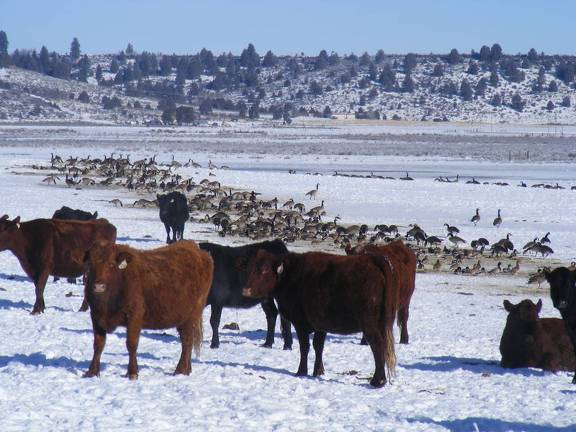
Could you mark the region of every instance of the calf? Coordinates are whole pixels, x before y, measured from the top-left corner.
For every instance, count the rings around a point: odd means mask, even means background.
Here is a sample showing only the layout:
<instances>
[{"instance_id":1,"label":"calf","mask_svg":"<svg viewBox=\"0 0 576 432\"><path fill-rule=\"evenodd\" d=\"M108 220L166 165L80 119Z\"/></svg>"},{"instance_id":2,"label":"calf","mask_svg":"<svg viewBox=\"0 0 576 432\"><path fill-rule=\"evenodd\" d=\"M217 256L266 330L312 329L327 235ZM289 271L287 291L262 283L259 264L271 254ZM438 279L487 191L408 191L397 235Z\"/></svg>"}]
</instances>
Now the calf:
<instances>
[{"instance_id":1,"label":"calf","mask_svg":"<svg viewBox=\"0 0 576 432\"><path fill-rule=\"evenodd\" d=\"M561 370L573 370L576 366L576 358L564 325L561 319L553 318L538 318L542 305L541 299L536 304L527 299L515 305L506 300L503 302L505 310L509 312L500 343L500 350L502 357L501 366L505 368L518 368L533 367L554 372Z\"/></svg>"},{"instance_id":2,"label":"calf","mask_svg":"<svg viewBox=\"0 0 576 432\"><path fill-rule=\"evenodd\" d=\"M265 313L267 322L267 336L263 347L272 347L274 340L274 333L278 311L272 298L255 299L242 296L242 290L246 283L247 276L246 262L253 258L259 249L267 250L273 253L287 253L288 251L284 243L280 240L273 240L237 247L231 247L208 243L199 243L200 248L210 253L214 261L215 271L210 293L206 304L211 306L210 323L213 331L211 344L211 348L219 348L219 326L223 307L248 308L260 303ZM281 316L281 327L284 340L284 349L291 349L292 343L291 324Z\"/></svg>"},{"instance_id":3,"label":"calf","mask_svg":"<svg viewBox=\"0 0 576 432\"><path fill-rule=\"evenodd\" d=\"M397 323L400 328L400 343L405 344L409 343L409 336L407 326L411 298L415 288L415 280L417 260L415 253L401 241L395 241L383 246L367 245L361 248L357 247L353 248L346 247L346 254L382 254L392 265L394 277L392 283L398 284L393 288L398 291L398 310Z\"/></svg>"},{"instance_id":4,"label":"calf","mask_svg":"<svg viewBox=\"0 0 576 432\"><path fill-rule=\"evenodd\" d=\"M85 377L99 376L101 354L105 345L107 333L112 333L119 325L127 328L127 349L129 354L128 375L129 379L136 379L138 375L137 350L141 328L156 329L176 328L181 338L182 352L174 374L190 374L192 347L198 354L202 341L202 313L209 293L213 271L213 263L208 253L201 251L193 241L184 241L153 250L137 250L124 245L96 245L87 253L86 260L88 270L85 291L90 307L94 336L94 356Z\"/></svg>"},{"instance_id":5,"label":"calf","mask_svg":"<svg viewBox=\"0 0 576 432\"><path fill-rule=\"evenodd\" d=\"M349 334L363 331L373 353L375 365L375 372L370 382L371 386L380 387L386 384L385 365L393 375L396 360L392 329L397 307L397 293L393 292L393 269L388 259L382 255L338 256L319 252L274 254L260 249L249 264L249 274L244 295L258 298L272 296L277 300L280 313L293 323L297 333L300 347L300 363L296 376L305 376L308 372L307 359L310 346L309 335L314 331L313 346L316 355L313 374L317 376L324 374L322 355L326 333Z\"/></svg>"},{"instance_id":6,"label":"calf","mask_svg":"<svg viewBox=\"0 0 576 432\"><path fill-rule=\"evenodd\" d=\"M43 294L49 275L74 278L84 275L83 256L97 242L112 244L116 241L116 228L105 219L86 221L67 221L47 219L37 219L20 223L20 217L10 221L6 215L0 219L0 251L9 250L17 257L24 271L32 280L35 286L36 300L31 314L42 313L45 309Z\"/></svg>"},{"instance_id":7,"label":"calf","mask_svg":"<svg viewBox=\"0 0 576 432\"><path fill-rule=\"evenodd\" d=\"M98 212L91 213L81 210L77 209L73 209L66 206L64 206L54 212L52 219L69 220L76 220L85 221L99 218L98 217Z\"/></svg>"},{"instance_id":8,"label":"calf","mask_svg":"<svg viewBox=\"0 0 576 432\"><path fill-rule=\"evenodd\" d=\"M189 217L189 212L187 200L184 194L175 191L164 195L157 194L159 209L160 220L163 222L167 233L167 243L175 242L175 241L183 239L184 226ZM172 230L172 239L170 239L170 230Z\"/></svg>"},{"instance_id":9,"label":"calf","mask_svg":"<svg viewBox=\"0 0 576 432\"><path fill-rule=\"evenodd\" d=\"M549 283L551 288L550 292L554 307L558 309L562 317L568 334L572 343L573 350L576 356L576 270L571 270L565 267L559 267L552 271L544 270L545 278ZM574 367L574 374L572 383L576 384L576 367Z\"/></svg>"}]
</instances>

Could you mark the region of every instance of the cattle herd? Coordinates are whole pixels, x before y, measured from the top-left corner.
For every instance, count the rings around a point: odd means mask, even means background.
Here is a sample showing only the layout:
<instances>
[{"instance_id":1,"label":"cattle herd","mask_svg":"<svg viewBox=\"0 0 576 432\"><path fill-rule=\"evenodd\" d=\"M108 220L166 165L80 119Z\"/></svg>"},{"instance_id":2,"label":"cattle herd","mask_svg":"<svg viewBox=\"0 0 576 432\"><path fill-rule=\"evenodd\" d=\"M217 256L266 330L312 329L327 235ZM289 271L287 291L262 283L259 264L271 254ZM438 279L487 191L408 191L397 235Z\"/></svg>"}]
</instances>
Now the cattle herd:
<instances>
[{"instance_id":1,"label":"cattle herd","mask_svg":"<svg viewBox=\"0 0 576 432\"><path fill-rule=\"evenodd\" d=\"M409 343L408 323L410 302L414 291L417 260L416 253L400 239L392 240L384 245L346 246L346 255L317 252L294 253L288 250L284 241L276 239L235 247L184 240L184 224L189 218L189 203L179 191L157 195L161 220L167 231L167 245L156 249L140 250L117 243L117 228L99 215L65 207L55 212L53 218L22 221L17 217L11 220L7 215L0 218L0 251L10 250L34 284L36 298L31 314L41 314L45 309L43 293L49 276L72 278L84 277L84 298L81 310L90 310L94 339L94 352L86 377L99 376L100 360L108 334L120 326L127 327L128 378L138 378L137 348L141 330L176 328L181 340L181 355L175 370L176 374L190 374L192 350L199 351L203 340L202 314L206 305L211 305L212 348L218 348L220 319L223 307L245 308L261 304L267 319L266 347L273 346L276 321L280 314L284 350L292 349L292 325L295 329L299 344L300 360L296 375L307 376L311 334L315 358L313 376L324 374L323 349L327 333L344 334L363 333L362 342L369 345L373 355L375 371L369 384L381 388L395 372L396 359L393 326L396 320L400 329L400 343ZM540 318L541 300L536 304L527 299L516 305L505 300L504 307L509 314L501 340L502 368L535 367L553 371L574 371L573 383L576 383L576 269L560 267L553 270L546 269L541 272L550 285L553 304L560 312L562 319ZM144 178L151 165L143 161L138 165ZM124 169L115 161L113 169ZM138 184L137 178L131 178L130 184Z\"/></svg>"}]
</instances>

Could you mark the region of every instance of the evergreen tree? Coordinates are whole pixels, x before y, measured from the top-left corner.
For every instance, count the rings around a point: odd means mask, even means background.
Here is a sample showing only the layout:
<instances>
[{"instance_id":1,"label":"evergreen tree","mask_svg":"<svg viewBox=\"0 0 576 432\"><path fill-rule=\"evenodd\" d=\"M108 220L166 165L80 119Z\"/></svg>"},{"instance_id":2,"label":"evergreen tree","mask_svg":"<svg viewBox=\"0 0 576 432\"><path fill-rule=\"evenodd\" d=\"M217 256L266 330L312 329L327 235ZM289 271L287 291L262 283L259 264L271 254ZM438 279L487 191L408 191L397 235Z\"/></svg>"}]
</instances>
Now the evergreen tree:
<instances>
[{"instance_id":1,"label":"evergreen tree","mask_svg":"<svg viewBox=\"0 0 576 432\"><path fill-rule=\"evenodd\" d=\"M491 51L489 47L485 45L483 45L480 50L479 56L479 60L482 62L487 62L491 60Z\"/></svg>"},{"instance_id":2,"label":"evergreen tree","mask_svg":"<svg viewBox=\"0 0 576 432\"><path fill-rule=\"evenodd\" d=\"M401 87L402 92L408 92L410 93L414 91L414 82L412 79L410 74L406 74Z\"/></svg>"},{"instance_id":3,"label":"evergreen tree","mask_svg":"<svg viewBox=\"0 0 576 432\"><path fill-rule=\"evenodd\" d=\"M563 99L561 105L564 107L570 107L571 105L571 101L570 96L566 95Z\"/></svg>"},{"instance_id":4,"label":"evergreen tree","mask_svg":"<svg viewBox=\"0 0 576 432\"><path fill-rule=\"evenodd\" d=\"M309 93L315 96L318 96L322 94L322 88L320 84L316 81L314 80L310 83L309 88Z\"/></svg>"},{"instance_id":5,"label":"evergreen tree","mask_svg":"<svg viewBox=\"0 0 576 432\"><path fill-rule=\"evenodd\" d=\"M265 55L262 61L262 66L266 68L276 66L277 62L277 59L275 55L269 49Z\"/></svg>"},{"instance_id":6,"label":"evergreen tree","mask_svg":"<svg viewBox=\"0 0 576 432\"><path fill-rule=\"evenodd\" d=\"M0 55L4 54L8 54L8 40L7 35L4 31L0 31Z\"/></svg>"},{"instance_id":7,"label":"evergreen tree","mask_svg":"<svg viewBox=\"0 0 576 432\"><path fill-rule=\"evenodd\" d=\"M240 65L249 68L255 68L259 66L260 62L260 58L254 47L253 43L250 43L247 48L242 51L240 58Z\"/></svg>"},{"instance_id":8,"label":"evergreen tree","mask_svg":"<svg viewBox=\"0 0 576 432\"><path fill-rule=\"evenodd\" d=\"M186 124L193 123L195 120L195 115L193 107L181 106L176 109L175 115L176 121L179 124Z\"/></svg>"},{"instance_id":9,"label":"evergreen tree","mask_svg":"<svg viewBox=\"0 0 576 432\"><path fill-rule=\"evenodd\" d=\"M101 65L99 63L96 68L95 75L95 79L99 82L101 81L103 76L102 69Z\"/></svg>"},{"instance_id":10,"label":"evergreen tree","mask_svg":"<svg viewBox=\"0 0 576 432\"><path fill-rule=\"evenodd\" d=\"M70 49L70 57L73 62L77 61L80 57L81 54L80 49L80 45L78 39L74 36Z\"/></svg>"},{"instance_id":11,"label":"evergreen tree","mask_svg":"<svg viewBox=\"0 0 576 432\"><path fill-rule=\"evenodd\" d=\"M383 50L381 49L379 49L375 55L375 57L374 61L378 64L379 64L383 62L385 58L385 54Z\"/></svg>"},{"instance_id":12,"label":"evergreen tree","mask_svg":"<svg viewBox=\"0 0 576 432\"><path fill-rule=\"evenodd\" d=\"M143 75L138 62L134 62L133 66L132 67L132 79L138 81L142 79Z\"/></svg>"},{"instance_id":13,"label":"evergreen tree","mask_svg":"<svg viewBox=\"0 0 576 432\"><path fill-rule=\"evenodd\" d=\"M250 119L258 119L260 115L260 108L258 103L257 102L253 104L252 104L249 110L248 115Z\"/></svg>"},{"instance_id":14,"label":"evergreen tree","mask_svg":"<svg viewBox=\"0 0 576 432\"><path fill-rule=\"evenodd\" d=\"M162 112L161 119L163 124L166 125L171 125L175 123L176 119L176 110L174 109L166 109Z\"/></svg>"},{"instance_id":15,"label":"evergreen tree","mask_svg":"<svg viewBox=\"0 0 576 432\"><path fill-rule=\"evenodd\" d=\"M47 74L50 72L50 60L49 53L46 47L42 46L40 53L39 60L40 72Z\"/></svg>"},{"instance_id":16,"label":"evergreen tree","mask_svg":"<svg viewBox=\"0 0 576 432\"><path fill-rule=\"evenodd\" d=\"M332 52L329 57L328 59L329 65L333 66L338 64L340 63L340 59L339 55L335 52Z\"/></svg>"},{"instance_id":17,"label":"evergreen tree","mask_svg":"<svg viewBox=\"0 0 576 432\"><path fill-rule=\"evenodd\" d=\"M115 58L113 59L112 60L110 66L110 72L116 74L119 70L119 66L118 62Z\"/></svg>"},{"instance_id":18,"label":"evergreen tree","mask_svg":"<svg viewBox=\"0 0 576 432\"><path fill-rule=\"evenodd\" d=\"M440 63L436 63L433 70L432 75L434 77L442 77L444 74L444 68L442 64Z\"/></svg>"},{"instance_id":19,"label":"evergreen tree","mask_svg":"<svg viewBox=\"0 0 576 432\"><path fill-rule=\"evenodd\" d=\"M496 43L491 47L490 54L490 58L492 62L499 62L502 56L502 50L501 46L497 43Z\"/></svg>"},{"instance_id":20,"label":"evergreen tree","mask_svg":"<svg viewBox=\"0 0 576 432\"><path fill-rule=\"evenodd\" d=\"M132 44L130 43L129 42L125 51L125 54L129 57L131 57L135 55L135 52Z\"/></svg>"},{"instance_id":21,"label":"evergreen tree","mask_svg":"<svg viewBox=\"0 0 576 432\"><path fill-rule=\"evenodd\" d=\"M551 101L548 101L546 108L548 111L552 111L555 107L554 103L550 100Z\"/></svg>"},{"instance_id":22,"label":"evergreen tree","mask_svg":"<svg viewBox=\"0 0 576 432\"><path fill-rule=\"evenodd\" d=\"M458 49L453 48L450 52L447 58L447 62L451 65L455 65L461 62L461 57L457 50Z\"/></svg>"},{"instance_id":23,"label":"evergreen tree","mask_svg":"<svg viewBox=\"0 0 576 432\"><path fill-rule=\"evenodd\" d=\"M377 70L376 65L372 62L370 62L368 66L368 76L370 80L375 81L376 81L377 77Z\"/></svg>"},{"instance_id":24,"label":"evergreen tree","mask_svg":"<svg viewBox=\"0 0 576 432\"><path fill-rule=\"evenodd\" d=\"M410 74L411 71L416 67L417 63L416 55L412 53L408 53L404 58L403 63L404 70L406 74Z\"/></svg>"},{"instance_id":25,"label":"evergreen tree","mask_svg":"<svg viewBox=\"0 0 576 432\"><path fill-rule=\"evenodd\" d=\"M198 57L194 56L195 57L192 57L188 63L186 73L187 79L195 79L199 78L202 73L202 65Z\"/></svg>"},{"instance_id":26,"label":"evergreen tree","mask_svg":"<svg viewBox=\"0 0 576 432\"><path fill-rule=\"evenodd\" d=\"M382 85L386 91L393 91L396 86L396 74L387 63L383 68L378 78L378 80Z\"/></svg>"},{"instance_id":27,"label":"evergreen tree","mask_svg":"<svg viewBox=\"0 0 576 432\"><path fill-rule=\"evenodd\" d=\"M167 76L171 74L172 70L172 63L169 56L163 55L159 63L160 71L160 75L165 76Z\"/></svg>"},{"instance_id":28,"label":"evergreen tree","mask_svg":"<svg viewBox=\"0 0 576 432\"><path fill-rule=\"evenodd\" d=\"M548 91L551 92L557 92L558 90L558 85L556 81L554 80L552 80L549 85L548 87Z\"/></svg>"},{"instance_id":29,"label":"evergreen tree","mask_svg":"<svg viewBox=\"0 0 576 432\"><path fill-rule=\"evenodd\" d=\"M90 67L90 63L89 58L85 54L78 63L79 69L78 76L78 80L83 82L87 82L88 74L89 76Z\"/></svg>"},{"instance_id":30,"label":"evergreen tree","mask_svg":"<svg viewBox=\"0 0 576 432\"><path fill-rule=\"evenodd\" d=\"M248 109L246 103L242 101L241 101L237 104L237 108L239 113L239 118L245 118L247 114Z\"/></svg>"},{"instance_id":31,"label":"evergreen tree","mask_svg":"<svg viewBox=\"0 0 576 432\"><path fill-rule=\"evenodd\" d=\"M490 80L490 85L493 87L498 87L499 85L499 77L497 72L496 71L492 71L490 77L489 82Z\"/></svg>"},{"instance_id":32,"label":"evergreen tree","mask_svg":"<svg viewBox=\"0 0 576 432\"><path fill-rule=\"evenodd\" d=\"M78 97L78 101L85 103L89 103L90 101L90 99L88 94L86 91L82 91L79 95Z\"/></svg>"},{"instance_id":33,"label":"evergreen tree","mask_svg":"<svg viewBox=\"0 0 576 432\"><path fill-rule=\"evenodd\" d=\"M367 66L370 62L371 60L369 54L366 52L365 51L359 59L359 65L362 66Z\"/></svg>"},{"instance_id":34,"label":"evergreen tree","mask_svg":"<svg viewBox=\"0 0 576 432\"><path fill-rule=\"evenodd\" d=\"M519 93L515 93L512 98L511 101L511 107L517 111L521 112L523 110L525 103L521 97Z\"/></svg>"},{"instance_id":35,"label":"evergreen tree","mask_svg":"<svg viewBox=\"0 0 576 432\"><path fill-rule=\"evenodd\" d=\"M329 59L326 50L321 50L317 58L316 59L314 66L315 70L321 70L326 68L329 64Z\"/></svg>"},{"instance_id":36,"label":"evergreen tree","mask_svg":"<svg viewBox=\"0 0 576 432\"><path fill-rule=\"evenodd\" d=\"M477 63L472 61L473 62L470 62L467 72L469 74L473 75L477 75L479 72L479 67Z\"/></svg>"},{"instance_id":37,"label":"evergreen tree","mask_svg":"<svg viewBox=\"0 0 576 432\"><path fill-rule=\"evenodd\" d=\"M538 55L535 49L533 48L531 48L528 53L527 55L527 59L531 62L536 62L538 59Z\"/></svg>"},{"instance_id":38,"label":"evergreen tree","mask_svg":"<svg viewBox=\"0 0 576 432\"><path fill-rule=\"evenodd\" d=\"M322 115L323 118L330 118L332 117L332 113L331 109L327 104L324 109Z\"/></svg>"},{"instance_id":39,"label":"evergreen tree","mask_svg":"<svg viewBox=\"0 0 576 432\"><path fill-rule=\"evenodd\" d=\"M478 82L475 88L475 92L477 97L484 97L488 85L487 82L486 78L482 77Z\"/></svg>"},{"instance_id":40,"label":"evergreen tree","mask_svg":"<svg viewBox=\"0 0 576 432\"><path fill-rule=\"evenodd\" d=\"M460 90L460 94L464 101L471 101L472 99L472 90L470 84L467 79L463 79L461 83Z\"/></svg>"},{"instance_id":41,"label":"evergreen tree","mask_svg":"<svg viewBox=\"0 0 576 432\"><path fill-rule=\"evenodd\" d=\"M491 103L493 106L498 107L502 105L502 99L500 94L496 93L497 94L494 94L492 98Z\"/></svg>"}]
</instances>

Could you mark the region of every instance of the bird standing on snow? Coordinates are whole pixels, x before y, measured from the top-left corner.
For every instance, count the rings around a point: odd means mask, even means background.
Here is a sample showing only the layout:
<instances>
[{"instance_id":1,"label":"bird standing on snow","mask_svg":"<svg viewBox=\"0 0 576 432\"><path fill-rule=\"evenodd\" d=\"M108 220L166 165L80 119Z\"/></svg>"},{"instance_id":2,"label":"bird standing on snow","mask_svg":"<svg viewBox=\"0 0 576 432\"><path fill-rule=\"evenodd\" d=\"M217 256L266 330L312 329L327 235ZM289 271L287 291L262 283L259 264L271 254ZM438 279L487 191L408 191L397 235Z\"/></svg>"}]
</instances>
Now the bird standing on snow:
<instances>
[{"instance_id":1,"label":"bird standing on snow","mask_svg":"<svg viewBox=\"0 0 576 432\"><path fill-rule=\"evenodd\" d=\"M317 183L316 188L307 192L305 195L311 199L315 199L318 191L319 185L319 183Z\"/></svg>"},{"instance_id":2,"label":"bird standing on snow","mask_svg":"<svg viewBox=\"0 0 576 432\"><path fill-rule=\"evenodd\" d=\"M494 226L498 228L501 225L502 221L501 215L501 211L502 210L498 209L498 213L496 218L494 219L493 224Z\"/></svg>"},{"instance_id":3,"label":"bird standing on snow","mask_svg":"<svg viewBox=\"0 0 576 432\"><path fill-rule=\"evenodd\" d=\"M476 214L471 218L471 222L473 222L475 226L480 220L479 210L477 207L476 212Z\"/></svg>"}]
</instances>

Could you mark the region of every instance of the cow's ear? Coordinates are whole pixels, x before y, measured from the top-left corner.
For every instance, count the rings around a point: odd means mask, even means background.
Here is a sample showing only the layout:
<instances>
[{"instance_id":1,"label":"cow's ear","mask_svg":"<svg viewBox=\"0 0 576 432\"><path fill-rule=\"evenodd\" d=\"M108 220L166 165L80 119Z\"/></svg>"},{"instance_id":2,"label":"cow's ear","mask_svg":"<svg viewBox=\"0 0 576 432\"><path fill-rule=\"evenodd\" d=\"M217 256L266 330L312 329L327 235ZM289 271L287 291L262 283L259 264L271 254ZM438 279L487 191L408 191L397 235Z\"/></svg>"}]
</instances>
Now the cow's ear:
<instances>
[{"instance_id":1,"label":"cow's ear","mask_svg":"<svg viewBox=\"0 0 576 432\"><path fill-rule=\"evenodd\" d=\"M97 211L93 213L93 218L96 219L98 218L98 212Z\"/></svg>"},{"instance_id":2,"label":"cow's ear","mask_svg":"<svg viewBox=\"0 0 576 432\"><path fill-rule=\"evenodd\" d=\"M116 264L117 262L119 270L124 270L132 260L132 255L129 253L125 252L121 252L117 254L116 259Z\"/></svg>"},{"instance_id":3,"label":"cow's ear","mask_svg":"<svg viewBox=\"0 0 576 432\"><path fill-rule=\"evenodd\" d=\"M513 308L513 306L510 301L506 300L504 300L503 303L504 307L507 312L512 312Z\"/></svg>"},{"instance_id":4,"label":"cow's ear","mask_svg":"<svg viewBox=\"0 0 576 432\"><path fill-rule=\"evenodd\" d=\"M0 218L0 221L8 220L9 216L6 214L4 215Z\"/></svg>"},{"instance_id":5,"label":"cow's ear","mask_svg":"<svg viewBox=\"0 0 576 432\"><path fill-rule=\"evenodd\" d=\"M20 227L20 216L19 216L15 218L12 222L16 225L17 229L21 228Z\"/></svg>"},{"instance_id":6,"label":"cow's ear","mask_svg":"<svg viewBox=\"0 0 576 432\"><path fill-rule=\"evenodd\" d=\"M550 282L550 278L549 277L551 273L550 269L546 268L545 267L542 271L546 280L549 282Z\"/></svg>"},{"instance_id":7,"label":"cow's ear","mask_svg":"<svg viewBox=\"0 0 576 432\"><path fill-rule=\"evenodd\" d=\"M536 305L537 313L541 313L540 312L542 308L542 301L540 298Z\"/></svg>"},{"instance_id":8,"label":"cow's ear","mask_svg":"<svg viewBox=\"0 0 576 432\"><path fill-rule=\"evenodd\" d=\"M284 264L282 263L277 267L276 272L279 276L280 275L284 272Z\"/></svg>"},{"instance_id":9,"label":"cow's ear","mask_svg":"<svg viewBox=\"0 0 576 432\"><path fill-rule=\"evenodd\" d=\"M238 257L235 262L235 266L238 270L243 271L245 271L247 268L248 261L247 257Z\"/></svg>"}]
</instances>

